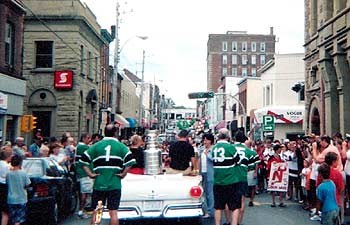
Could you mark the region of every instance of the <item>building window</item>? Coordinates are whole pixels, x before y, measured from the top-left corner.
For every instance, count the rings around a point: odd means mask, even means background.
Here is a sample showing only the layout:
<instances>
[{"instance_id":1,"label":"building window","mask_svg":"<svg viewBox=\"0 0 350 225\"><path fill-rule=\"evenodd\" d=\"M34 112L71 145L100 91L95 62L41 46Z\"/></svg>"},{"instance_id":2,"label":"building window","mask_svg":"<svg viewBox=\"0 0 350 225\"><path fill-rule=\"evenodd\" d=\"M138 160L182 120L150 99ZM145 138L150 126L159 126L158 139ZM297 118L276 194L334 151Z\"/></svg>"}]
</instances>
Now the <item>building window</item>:
<instances>
[{"instance_id":1,"label":"building window","mask_svg":"<svg viewBox=\"0 0 350 225\"><path fill-rule=\"evenodd\" d=\"M36 41L36 68L52 68L53 62L53 42L51 41Z\"/></svg>"},{"instance_id":2,"label":"building window","mask_svg":"<svg viewBox=\"0 0 350 225\"><path fill-rule=\"evenodd\" d=\"M251 50L252 52L256 52L256 42L252 42L251 45Z\"/></svg>"},{"instance_id":3,"label":"building window","mask_svg":"<svg viewBox=\"0 0 350 225\"><path fill-rule=\"evenodd\" d=\"M232 69L232 76L237 76L237 69L238 68L234 67Z\"/></svg>"},{"instance_id":4,"label":"building window","mask_svg":"<svg viewBox=\"0 0 350 225\"><path fill-rule=\"evenodd\" d=\"M80 59L81 57L80 71L83 75L84 72L84 62L85 64L84 59L84 47L82 44L80 47Z\"/></svg>"},{"instance_id":5,"label":"building window","mask_svg":"<svg viewBox=\"0 0 350 225\"><path fill-rule=\"evenodd\" d=\"M227 64L227 55L222 55L222 64L225 65Z\"/></svg>"},{"instance_id":6,"label":"building window","mask_svg":"<svg viewBox=\"0 0 350 225\"><path fill-rule=\"evenodd\" d=\"M235 52L237 51L237 42L233 41L235 42L232 42L232 51Z\"/></svg>"},{"instance_id":7,"label":"building window","mask_svg":"<svg viewBox=\"0 0 350 225\"><path fill-rule=\"evenodd\" d=\"M237 63L237 55L232 55L232 65L236 65Z\"/></svg>"},{"instance_id":8,"label":"building window","mask_svg":"<svg viewBox=\"0 0 350 225\"><path fill-rule=\"evenodd\" d=\"M98 67L98 57L95 57L95 81L98 82L99 82L98 77L98 70L99 72Z\"/></svg>"},{"instance_id":9,"label":"building window","mask_svg":"<svg viewBox=\"0 0 350 225\"><path fill-rule=\"evenodd\" d=\"M251 63L252 65L256 65L256 55L251 55Z\"/></svg>"},{"instance_id":10,"label":"building window","mask_svg":"<svg viewBox=\"0 0 350 225\"><path fill-rule=\"evenodd\" d=\"M225 76L223 77L227 76L227 68L225 66L222 71L222 76Z\"/></svg>"},{"instance_id":11,"label":"building window","mask_svg":"<svg viewBox=\"0 0 350 225\"><path fill-rule=\"evenodd\" d=\"M14 65L14 60L15 42L15 32L14 25L11 23L7 22L5 26L5 63L10 66L13 67Z\"/></svg>"},{"instance_id":12,"label":"building window","mask_svg":"<svg viewBox=\"0 0 350 225\"><path fill-rule=\"evenodd\" d=\"M260 45L260 50L261 52L265 52L266 49L265 42L261 42Z\"/></svg>"},{"instance_id":13,"label":"building window","mask_svg":"<svg viewBox=\"0 0 350 225\"><path fill-rule=\"evenodd\" d=\"M319 17L318 19L318 13L317 11L319 6L318 5L318 0L313 0L311 1L311 5L310 9L311 7L310 24L311 24L310 27L311 35L314 35L317 31L318 21Z\"/></svg>"},{"instance_id":14,"label":"building window","mask_svg":"<svg viewBox=\"0 0 350 225\"><path fill-rule=\"evenodd\" d=\"M252 68L251 71L252 76L255 77L256 77L256 68Z\"/></svg>"},{"instance_id":15,"label":"building window","mask_svg":"<svg viewBox=\"0 0 350 225\"><path fill-rule=\"evenodd\" d=\"M248 59L247 55L242 55L242 65L247 65L248 61Z\"/></svg>"},{"instance_id":16,"label":"building window","mask_svg":"<svg viewBox=\"0 0 350 225\"><path fill-rule=\"evenodd\" d=\"M270 105L270 102L271 98L270 100L271 93L270 86L266 86L266 90L265 92L266 96L265 97L266 101L265 99L266 106Z\"/></svg>"},{"instance_id":17,"label":"building window","mask_svg":"<svg viewBox=\"0 0 350 225\"><path fill-rule=\"evenodd\" d=\"M247 51L247 42L242 42L242 51L245 52Z\"/></svg>"},{"instance_id":18,"label":"building window","mask_svg":"<svg viewBox=\"0 0 350 225\"><path fill-rule=\"evenodd\" d=\"M222 51L227 51L227 43L228 42L224 41L222 43Z\"/></svg>"},{"instance_id":19,"label":"building window","mask_svg":"<svg viewBox=\"0 0 350 225\"><path fill-rule=\"evenodd\" d=\"M265 56L266 55L260 55L260 64L263 65L266 63Z\"/></svg>"},{"instance_id":20,"label":"building window","mask_svg":"<svg viewBox=\"0 0 350 225\"><path fill-rule=\"evenodd\" d=\"M88 77L91 78L92 78L92 54L89 50L88 55Z\"/></svg>"},{"instance_id":21,"label":"building window","mask_svg":"<svg viewBox=\"0 0 350 225\"><path fill-rule=\"evenodd\" d=\"M242 68L242 76L245 77L247 76L247 68L243 67L245 68Z\"/></svg>"}]
</instances>

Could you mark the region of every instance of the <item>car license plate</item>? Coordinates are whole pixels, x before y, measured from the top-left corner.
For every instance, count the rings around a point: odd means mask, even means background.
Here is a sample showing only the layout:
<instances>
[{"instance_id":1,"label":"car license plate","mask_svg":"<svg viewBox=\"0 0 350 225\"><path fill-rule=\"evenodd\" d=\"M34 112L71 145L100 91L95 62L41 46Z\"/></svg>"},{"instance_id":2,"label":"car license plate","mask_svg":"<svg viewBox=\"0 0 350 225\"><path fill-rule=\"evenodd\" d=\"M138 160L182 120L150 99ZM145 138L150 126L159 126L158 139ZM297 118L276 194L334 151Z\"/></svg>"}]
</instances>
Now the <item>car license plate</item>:
<instances>
[{"instance_id":1,"label":"car license plate","mask_svg":"<svg viewBox=\"0 0 350 225\"><path fill-rule=\"evenodd\" d=\"M151 211L160 210L161 208L161 201L144 201L144 210L147 211Z\"/></svg>"}]
</instances>

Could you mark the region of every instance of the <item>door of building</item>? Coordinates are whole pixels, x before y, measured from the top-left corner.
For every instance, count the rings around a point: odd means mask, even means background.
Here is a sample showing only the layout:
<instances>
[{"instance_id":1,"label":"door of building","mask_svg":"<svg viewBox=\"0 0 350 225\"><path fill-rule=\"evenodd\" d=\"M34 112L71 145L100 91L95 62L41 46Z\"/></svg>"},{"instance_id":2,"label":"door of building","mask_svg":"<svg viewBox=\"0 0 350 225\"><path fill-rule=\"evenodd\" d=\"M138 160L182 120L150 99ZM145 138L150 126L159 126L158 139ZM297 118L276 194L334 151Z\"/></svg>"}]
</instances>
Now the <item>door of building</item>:
<instances>
[{"instance_id":1,"label":"door of building","mask_svg":"<svg viewBox=\"0 0 350 225\"><path fill-rule=\"evenodd\" d=\"M36 127L37 129L41 129L41 132L43 137L50 137L51 135L51 116L52 112L50 111L34 111L32 112L33 116L37 117L37 122Z\"/></svg>"}]
</instances>

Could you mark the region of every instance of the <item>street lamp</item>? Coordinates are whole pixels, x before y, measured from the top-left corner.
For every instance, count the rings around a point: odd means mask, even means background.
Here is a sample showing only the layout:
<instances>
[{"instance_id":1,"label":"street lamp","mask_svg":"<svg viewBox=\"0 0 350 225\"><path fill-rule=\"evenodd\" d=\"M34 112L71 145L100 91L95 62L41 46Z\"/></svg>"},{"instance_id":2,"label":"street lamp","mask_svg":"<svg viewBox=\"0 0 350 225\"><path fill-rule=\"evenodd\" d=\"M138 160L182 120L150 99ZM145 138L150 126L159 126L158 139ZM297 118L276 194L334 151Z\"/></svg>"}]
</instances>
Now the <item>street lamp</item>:
<instances>
[{"instance_id":1,"label":"street lamp","mask_svg":"<svg viewBox=\"0 0 350 225\"><path fill-rule=\"evenodd\" d=\"M143 117L143 98L144 92L143 94L144 90L143 91L144 87L144 72L145 56L145 50L143 50L142 68L142 73L141 84L140 89L141 87L140 94L140 99L139 110L138 117L140 125L141 125L141 121Z\"/></svg>"},{"instance_id":2,"label":"street lamp","mask_svg":"<svg viewBox=\"0 0 350 225\"><path fill-rule=\"evenodd\" d=\"M246 133L246 122L247 116L245 108L242 102L235 96L230 93L215 93L215 96L223 95L224 96L228 96L237 101L242 109L243 115L243 125L245 132L243 133Z\"/></svg>"},{"instance_id":3,"label":"street lamp","mask_svg":"<svg viewBox=\"0 0 350 225\"><path fill-rule=\"evenodd\" d=\"M118 71L119 59L121 53L127 43L134 38L138 38L142 40L145 40L149 38L146 36L133 36L126 40L121 47L119 51L119 45L118 32L116 32L116 41L114 55L114 72L112 80L112 96L111 101L112 101L111 105L112 111L112 115L115 116L116 112L116 102L117 88L116 83L118 75Z\"/></svg>"},{"instance_id":4,"label":"street lamp","mask_svg":"<svg viewBox=\"0 0 350 225\"><path fill-rule=\"evenodd\" d=\"M119 53L120 55L123 50L126 44L131 40L135 38L138 38L142 40L147 40L148 38L148 36L133 36L129 38L124 42L119 51Z\"/></svg>"}]
</instances>

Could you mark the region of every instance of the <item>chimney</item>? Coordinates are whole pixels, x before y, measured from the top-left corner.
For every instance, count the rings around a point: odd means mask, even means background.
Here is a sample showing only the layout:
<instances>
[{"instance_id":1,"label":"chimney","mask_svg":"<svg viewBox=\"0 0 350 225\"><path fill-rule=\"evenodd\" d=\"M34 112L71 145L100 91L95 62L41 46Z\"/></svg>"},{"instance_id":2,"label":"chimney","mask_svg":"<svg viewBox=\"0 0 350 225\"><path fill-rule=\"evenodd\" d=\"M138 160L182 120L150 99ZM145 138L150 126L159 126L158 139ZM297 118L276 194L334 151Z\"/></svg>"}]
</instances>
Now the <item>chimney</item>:
<instances>
[{"instance_id":1,"label":"chimney","mask_svg":"<svg viewBox=\"0 0 350 225\"><path fill-rule=\"evenodd\" d=\"M270 27L270 35L273 35L273 27Z\"/></svg>"},{"instance_id":2,"label":"chimney","mask_svg":"<svg viewBox=\"0 0 350 225\"><path fill-rule=\"evenodd\" d=\"M116 31L116 27L117 26L113 25L111 27L111 33L112 39L115 39Z\"/></svg>"}]
</instances>

